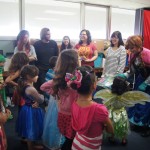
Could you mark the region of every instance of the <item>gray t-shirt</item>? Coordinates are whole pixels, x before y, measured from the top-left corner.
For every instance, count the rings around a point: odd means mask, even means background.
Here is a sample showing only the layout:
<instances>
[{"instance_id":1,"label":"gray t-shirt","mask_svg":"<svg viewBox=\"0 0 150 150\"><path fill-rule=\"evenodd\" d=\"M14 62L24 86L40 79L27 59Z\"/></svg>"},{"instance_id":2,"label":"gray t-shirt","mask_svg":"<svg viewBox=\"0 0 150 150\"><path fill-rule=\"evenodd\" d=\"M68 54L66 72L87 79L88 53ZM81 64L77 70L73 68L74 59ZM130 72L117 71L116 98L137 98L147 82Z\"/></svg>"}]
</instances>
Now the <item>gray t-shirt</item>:
<instances>
[{"instance_id":1,"label":"gray t-shirt","mask_svg":"<svg viewBox=\"0 0 150 150\"><path fill-rule=\"evenodd\" d=\"M31 56L36 58L37 60L37 56L35 52L35 48L31 45L30 46L30 51L28 55L30 58ZM20 51L19 51L17 47L15 47L14 52L15 55L17 52L25 52L26 53L24 50Z\"/></svg>"}]
</instances>

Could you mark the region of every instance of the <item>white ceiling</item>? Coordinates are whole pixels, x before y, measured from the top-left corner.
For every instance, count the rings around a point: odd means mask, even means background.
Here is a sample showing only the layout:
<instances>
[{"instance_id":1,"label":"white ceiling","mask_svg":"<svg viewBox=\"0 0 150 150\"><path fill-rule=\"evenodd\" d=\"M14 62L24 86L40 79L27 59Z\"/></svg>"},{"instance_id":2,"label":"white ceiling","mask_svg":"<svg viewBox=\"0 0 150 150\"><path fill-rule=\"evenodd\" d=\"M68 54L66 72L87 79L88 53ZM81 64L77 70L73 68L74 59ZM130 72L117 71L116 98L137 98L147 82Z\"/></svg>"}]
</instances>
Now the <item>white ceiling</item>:
<instances>
[{"instance_id":1,"label":"white ceiling","mask_svg":"<svg viewBox=\"0 0 150 150\"><path fill-rule=\"evenodd\" d=\"M149 7L150 9L150 0L25 0L26 3L30 3L44 5L49 5L50 3L54 3L51 1L59 1L78 2L78 3L82 2L86 3L99 5L110 6L118 8L134 9ZM18 0L0 0L2 2L18 2Z\"/></svg>"},{"instance_id":2,"label":"white ceiling","mask_svg":"<svg viewBox=\"0 0 150 150\"><path fill-rule=\"evenodd\" d=\"M79 2L83 2L87 3L100 5L109 6L120 8L133 9L143 8L146 7L150 7L150 0L54 0L57 1L64 1Z\"/></svg>"}]
</instances>

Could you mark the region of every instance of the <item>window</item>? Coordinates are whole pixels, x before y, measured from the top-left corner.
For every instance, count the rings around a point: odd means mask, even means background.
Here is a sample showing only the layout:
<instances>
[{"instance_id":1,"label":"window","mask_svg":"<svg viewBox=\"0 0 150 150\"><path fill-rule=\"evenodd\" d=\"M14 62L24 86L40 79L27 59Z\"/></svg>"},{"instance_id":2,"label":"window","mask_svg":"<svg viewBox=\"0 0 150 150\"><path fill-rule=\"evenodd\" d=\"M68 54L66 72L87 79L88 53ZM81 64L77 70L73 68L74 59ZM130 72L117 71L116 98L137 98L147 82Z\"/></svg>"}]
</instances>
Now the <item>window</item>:
<instances>
[{"instance_id":1,"label":"window","mask_svg":"<svg viewBox=\"0 0 150 150\"><path fill-rule=\"evenodd\" d=\"M19 30L19 1L17 0L0 0L0 21L1 19L0 28L0 36L16 36L18 34Z\"/></svg>"},{"instance_id":2,"label":"window","mask_svg":"<svg viewBox=\"0 0 150 150\"><path fill-rule=\"evenodd\" d=\"M79 38L80 26L80 4L78 3L62 2L58 1L42 0L26 0L25 3L25 29L29 31L30 35L30 37L35 38L40 38L40 32L43 27L46 27L50 29L52 39L61 39L64 37L63 36L67 35L72 39L77 39Z\"/></svg>"},{"instance_id":3,"label":"window","mask_svg":"<svg viewBox=\"0 0 150 150\"><path fill-rule=\"evenodd\" d=\"M106 39L106 32L107 16L106 18L107 14L107 10L106 12L107 9L102 7L94 6L86 6L85 9L85 28L90 31L92 38L93 39Z\"/></svg>"},{"instance_id":4,"label":"window","mask_svg":"<svg viewBox=\"0 0 150 150\"><path fill-rule=\"evenodd\" d=\"M128 10L116 8L112 8L111 29L111 33L115 31L120 31L122 34L123 39L125 39L134 34L134 29L135 15L135 11L133 10Z\"/></svg>"}]
</instances>

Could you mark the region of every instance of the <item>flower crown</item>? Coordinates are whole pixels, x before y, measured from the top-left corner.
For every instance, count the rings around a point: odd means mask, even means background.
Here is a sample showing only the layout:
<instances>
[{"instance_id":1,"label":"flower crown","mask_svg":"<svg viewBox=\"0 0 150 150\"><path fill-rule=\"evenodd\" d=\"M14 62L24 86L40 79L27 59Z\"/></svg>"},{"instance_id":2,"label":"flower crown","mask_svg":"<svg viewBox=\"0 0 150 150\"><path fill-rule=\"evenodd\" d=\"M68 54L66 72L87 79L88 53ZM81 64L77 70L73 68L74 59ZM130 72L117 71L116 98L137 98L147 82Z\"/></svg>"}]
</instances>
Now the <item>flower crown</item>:
<instances>
[{"instance_id":1,"label":"flower crown","mask_svg":"<svg viewBox=\"0 0 150 150\"><path fill-rule=\"evenodd\" d=\"M74 83L78 86L76 87L79 88L81 87L82 76L83 78L81 71L76 69L75 72L75 74L74 75L70 73L66 73L65 80L66 81L68 86L69 86L73 83Z\"/></svg>"}]
</instances>

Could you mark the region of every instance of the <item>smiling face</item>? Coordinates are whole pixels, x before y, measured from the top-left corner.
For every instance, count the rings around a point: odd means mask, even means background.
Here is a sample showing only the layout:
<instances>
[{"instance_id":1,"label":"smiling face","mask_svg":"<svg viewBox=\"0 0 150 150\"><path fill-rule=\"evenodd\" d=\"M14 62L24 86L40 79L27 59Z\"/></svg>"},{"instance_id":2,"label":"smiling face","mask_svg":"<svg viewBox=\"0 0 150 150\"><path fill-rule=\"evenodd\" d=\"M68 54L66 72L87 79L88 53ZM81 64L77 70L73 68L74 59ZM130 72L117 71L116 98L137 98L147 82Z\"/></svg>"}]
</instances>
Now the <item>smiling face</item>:
<instances>
[{"instance_id":1,"label":"smiling face","mask_svg":"<svg viewBox=\"0 0 150 150\"><path fill-rule=\"evenodd\" d=\"M115 37L111 37L111 41L113 45L118 47L119 39L116 35Z\"/></svg>"},{"instance_id":2,"label":"smiling face","mask_svg":"<svg viewBox=\"0 0 150 150\"><path fill-rule=\"evenodd\" d=\"M80 40L84 42L87 41L88 37L86 31L82 31L80 35Z\"/></svg>"},{"instance_id":3,"label":"smiling face","mask_svg":"<svg viewBox=\"0 0 150 150\"><path fill-rule=\"evenodd\" d=\"M66 47L68 45L70 41L68 37L64 37L63 42L65 45Z\"/></svg>"}]
</instances>

